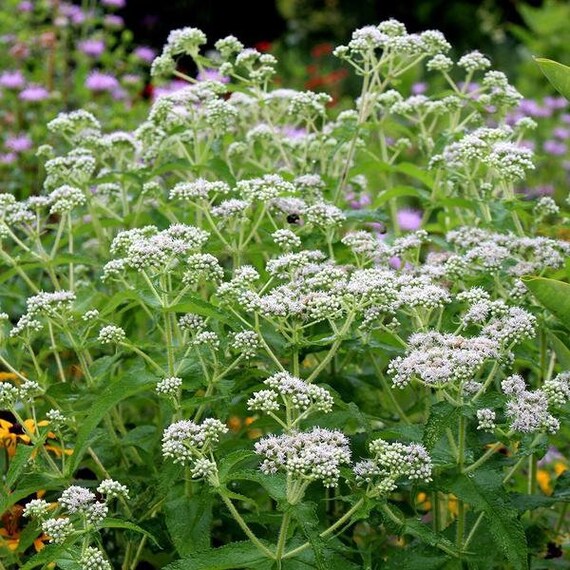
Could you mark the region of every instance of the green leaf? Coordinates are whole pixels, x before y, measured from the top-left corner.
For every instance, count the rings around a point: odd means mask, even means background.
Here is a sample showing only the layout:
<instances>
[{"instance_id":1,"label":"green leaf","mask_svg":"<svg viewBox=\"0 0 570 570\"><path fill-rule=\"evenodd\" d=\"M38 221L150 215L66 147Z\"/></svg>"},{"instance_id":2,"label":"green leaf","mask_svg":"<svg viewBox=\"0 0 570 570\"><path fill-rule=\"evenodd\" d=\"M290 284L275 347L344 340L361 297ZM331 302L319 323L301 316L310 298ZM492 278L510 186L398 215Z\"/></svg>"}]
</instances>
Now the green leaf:
<instances>
[{"instance_id":1,"label":"green leaf","mask_svg":"<svg viewBox=\"0 0 570 570\"><path fill-rule=\"evenodd\" d=\"M396 186L391 188L380 193L378 197L374 200L374 204L377 208L393 198L405 196L406 197L420 197L423 193L419 189L409 186Z\"/></svg>"},{"instance_id":2,"label":"green leaf","mask_svg":"<svg viewBox=\"0 0 570 570\"><path fill-rule=\"evenodd\" d=\"M20 567L20 570L30 570L39 566L43 566L48 563L52 562L67 552L67 547L64 545L48 544L38 553L31 558L27 563Z\"/></svg>"},{"instance_id":3,"label":"green leaf","mask_svg":"<svg viewBox=\"0 0 570 570\"><path fill-rule=\"evenodd\" d=\"M224 483L232 479L232 471L234 471L237 465L243 461L257 456L254 452L249 449L240 449L230 453L222 458L219 463L218 470L218 474L220 482Z\"/></svg>"},{"instance_id":4,"label":"green leaf","mask_svg":"<svg viewBox=\"0 0 570 570\"><path fill-rule=\"evenodd\" d=\"M527 287L544 307L550 311L566 325L570 325L570 284L560 281L552 279L540 277L523 277L523 281Z\"/></svg>"},{"instance_id":5,"label":"green leaf","mask_svg":"<svg viewBox=\"0 0 570 570\"><path fill-rule=\"evenodd\" d=\"M271 475L267 475L256 470L242 470L231 474L231 480L246 480L259 483L269 494L274 499L279 502L286 500L286 479L284 475L280 473Z\"/></svg>"},{"instance_id":6,"label":"green leaf","mask_svg":"<svg viewBox=\"0 0 570 570\"><path fill-rule=\"evenodd\" d=\"M57 478L44 474L36 474L22 477L19 482L22 486L13 491L9 494L0 494L0 514L6 511L17 502L35 493L40 490L51 490L65 488L70 482L66 479Z\"/></svg>"},{"instance_id":7,"label":"green leaf","mask_svg":"<svg viewBox=\"0 0 570 570\"><path fill-rule=\"evenodd\" d=\"M570 67L567 66L549 59L541 58L534 58L543 73L554 87L558 91L568 100L570 101Z\"/></svg>"},{"instance_id":8,"label":"green leaf","mask_svg":"<svg viewBox=\"0 0 570 570\"><path fill-rule=\"evenodd\" d=\"M179 555L184 556L210 547L210 527L212 520L212 497L205 492L191 497L181 496L164 504L165 521L168 531Z\"/></svg>"},{"instance_id":9,"label":"green leaf","mask_svg":"<svg viewBox=\"0 0 570 570\"><path fill-rule=\"evenodd\" d=\"M404 162L399 164L394 169L422 182L424 184L429 188L433 188L434 184L434 178L424 169L412 163L408 163Z\"/></svg>"},{"instance_id":10,"label":"green leaf","mask_svg":"<svg viewBox=\"0 0 570 570\"><path fill-rule=\"evenodd\" d=\"M570 350L562 340L557 336L553 333L550 332L548 335L550 339L553 349L563 369L567 370L570 369Z\"/></svg>"},{"instance_id":11,"label":"green leaf","mask_svg":"<svg viewBox=\"0 0 570 570\"><path fill-rule=\"evenodd\" d=\"M198 314L207 317L211 317L217 320L231 324L236 324L236 319L229 314L212 304L197 297L193 297L188 295L183 302L174 305L167 308L167 312L183 313L190 312Z\"/></svg>"},{"instance_id":12,"label":"green leaf","mask_svg":"<svg viewBox=\"0 0 570 570\"><path fill-rule=\"evenodd\" d=\"M161 547L155 537L151 533L139 526L133 523L119 519L113 518L106 518L99 524L99 528L113 528L130 530L136 532L145 536L151 540L157 547Z\"/></svg>"},{"instance_id":13,"label":"green leaf","mask_svg":"<svg viewBox=\"0 0 570 570\"><path fill-rule=\"evenodd\" d=\"M460 409L445 401L434 404L431 408L430 413L424 430L423 443L430 452L439 441L446 429L456 422L460 414Z\"/></svg>"},{"instance_id":14,"label":"green leaf","mask_svg":"<svg viewBox=\"0 0 570 570\"><path fill-rule=\"evenodd\" d=\"M17 482L22 472L25 468L35 448L34 446L18 445L16 453L12 459L10 460L8 473L6 475L6 485L9 489Z\"/></svg>"},{"instance_id":15,"label":"green leaf","mask_svg":"<svg viewBox=\"0 0 570 570\"><path fill-rule=\"evenodd\" d=\"M509 500L508 495L502 483L502 475L498 472L480 469L468 476L460 474L456 476L445 485L448 492L452 492L461 500L469 504L474 508L485 513L486 522L495 542L515 569L528 570L527 554L528 550L524 531L516 510Z\"/></svg>"},{"instance_id":16,"label":"green leaf","mask_svg":"<svg viewBox=\"0 0 570 570\"><path fill-rule=\"evenodd\" d=\"M70 457L66 466L66 474L71 475L78 466L89 444L89 439L95 429L107 413L116 405L121 401L127 398L150 388L157 381L154 377L146 375L139 370L127 372L123 376L105 389L95 403L86 418L81 422L81 426L77 434L73 455Z\"/></svg>"},{"instance_id":17,"label":"green leaf","mask_svg":"<svg viewBox=\"0 0 570 570\"><path fill-rule=\"evenodd\" d=\"M245 568L253 570L257 569L261 570L270 568L271 564L266 556L262 553L250 542L235 542L218 548L210 549L188 555L182 559L167 565L163 570L229 570Z\"/></svg>"}]
</instances>

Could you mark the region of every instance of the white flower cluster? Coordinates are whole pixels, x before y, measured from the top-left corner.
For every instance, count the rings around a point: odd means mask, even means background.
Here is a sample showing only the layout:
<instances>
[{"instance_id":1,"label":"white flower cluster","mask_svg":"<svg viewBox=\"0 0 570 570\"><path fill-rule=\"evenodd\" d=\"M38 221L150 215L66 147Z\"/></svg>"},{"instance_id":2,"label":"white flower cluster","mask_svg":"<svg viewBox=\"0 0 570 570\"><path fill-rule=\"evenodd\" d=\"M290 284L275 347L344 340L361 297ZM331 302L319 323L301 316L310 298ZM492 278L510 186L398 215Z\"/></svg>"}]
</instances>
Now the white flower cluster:
<instances>
[{"instance_id":1,"label":"white flower cluster","mask_svg":"<svg viewBox=\"0 0 570 570\"><path fill-rule=\"evenodd\" d=\"M182 385L182 379L178 377L167 377L162 380L158 383L156 387L156 391L159 395L163 396L172 397L176 397Z\"/></svg>"},{"instance_id":2,"label":"white flower cluster","mask_svg":"<svg viewBox=\"0 0 570 570\"><path fill-rule=\"evenodd\" d=\"M310 481L319 480L327 487L333 487L337 485L340 474L341 465L350 463L351 455L348 439L340 431L314 427L310 432L293 432L288 434L272 435L263 438L255 444L255 452L265 457L260 467L264 474L273 474L282 470L294 478Z\"/></svg>"},{"instance_id":3,"label":"white flower cluster","mask_svg":"<svg viewBox=\"0 0 570 570\"><path fill-rule=\"evenodd\" d=\"M98 524L107 516L108 510L106 503L97 501L96 495L88 489L77 485L73 485L64 490L58 502L60 506L67 510L70 515L79 514L85 517L91 524Z\"/></svg>"},{"instance_id":4,"label":"white flower cluster","mask_svg":"<svg viewBox=\"0 0 570 570\"><path fill-rule=\"evenodd\" d=\"M124 330L120 327L113 325L108 325L101 328L98 337L98 341L103 344L118 344L122 342L126 339L126 334Z\"/></svg>"},{"instance_id":5,"label":"white flower cluster","mask_svg":"<svg viewBox=\"0 0 570 570\"><path fill-rule=\"evenodd\" d=\"M80 559L79 563L81 567L81 570L112 570L111 564L105 557L104 553L96 547L88 546L85 550Z\"/></svg>"},{"instance_id":6,"label":"white flower cluster","mask_svg":"<svg viewBox=\"0 0 570 570\"><path fill-rule=\"evenodd\" d=\"M513 375L502 381L501 386L503 392L511 398L506 405L505 412L511 421L511 429L523 433L531 433L543 430L549 433L556 433L560 427L559 421L548 411L549 403L549 399L545 390L535 390L531 391L526 389L526 384L523 378L518 375Z\"/></svg>"},{"instance_id":7,"label":"white flower cluster","mask_svg":"<svg viewBox=\"0 0 570 570\"><path fill-rule=\"evenodd\" d=\"M233 334L230 343L230 347L246 359L250 359L255 356L260 346L260 340L258 335L255 331L245 330Z\"/></svg>"},{"instance_id":8,"label":"white flower cluster","mask_svg":"<svg viewBox=\"0 0 570 570\"><path fill-rule=\"evenodd\" d=\"M545 381L542 387L543 391L546 393L549 403L556 406L562 406L570 400L570 371L565 371L552 378Z\"/></svg>"},{"instance_id":9,"label":"white flower cluster","mask_svg":"<svg viewBox=\"0 0 570 570\"><path fill-rule=\"evenodd\" d=\"M372 457L354 464L354 472L358 484L367 486L369 492L376 494L386 494L395 489L398 479L405 477L412 481L420 481L429 482L432 478L432 462L428 452L423 445L415 443L405 444L398 442L389 442L382 439L376 439L369 444L369 449Z\"/></svg>"},{"instance_id":10,"label":"white flower cluster","mask_svg":"<svg viewBox=\"0 0 570 570\"><path fill-rule=\"evenodd\" d=\"M159 232L155 226L148 226L120 232L113 241L111 245L111 254L124 256L121 261L124 265L138 271L151 270L162 272L167 270L180 261L183 255L200 249L208 239L209 233L195 227L183 224L175 224ZM113 260L115 263L120 260Z\"/></svg>"},{"instance_id":11,"label":"white flower cluster","mask_svg":"<svg viewBox=\"0 0 570 570\"><path fill-rule=\"evenodd\" d=\"M207 42L206 36L200 29L189 27L171 31L161 54L153 62L151 68L151 76L168 76L174 71L176 66L174 58L179 55L184 54L192 56L197 56L201 46Z\"/></svg>"},{"instance_id":12,"label":"white flower cluster","mask_svg":"<svg viewBox=\"0 0 570 570\"><path fill-rule=\"evenodd\" d=\"M164 430L162 440L162 453L165 458L172 459L174 463L178 463L191 467L192 477L203 477L208 478L214 476L217 472L216 464L209 459L209 455L215 445L219 440L220 436L226 433L229 429L220 421L213 418L207 418L200 425L188 420L181 420L170 425Z\"/></svg>"},{"instance_id":13,"label":"white flower cluster","mask_svg":"<svg viewBox=\"0 0 570 570\"><path fill-rule=\"evenodd\" d=\"M482 272L491 273L500 270L511 276L519 276L543 272L546 269L557 269L563 265L566 257L570 254L570 243L541 236L536 237L518 236L509 233L505 234L493 232L481 228L471 227L461 227L446 234L447 241L456 247L457 252L465 259L465 274L472 275Z\"/></svg>"},{"instance_id":14,"label":"white flower cluster","mask_svg":"<svg viewBox=\"0 0 570 570\"><path fill-rule=\"evenodd\" d=\"M283 405L299 411L305 416L312 410L328 413L332 410L333 398L326 389L306 382L286 372L279 372L268 378L264 382L270 389L255 392L248 402L249 409L267 412L277 412L281 407L279 398Z\"/></svg>"},{"instance_id":15,"label":"white flower cluster","mask_svg":"<svg viewBox=\"0 0 570 570\"><path fill-rule=\"evenodd\" d=\"M457 382L462 383L473 379L487 359L495 359L499 357L499 344L495 340L482 336L468 338L451 334L444 334L434 331L424 333L415 333L408 340L408 349L405 356L398 356L389 363L388 372L392 377L392 381L395 387L403 388L415 379L429 386L443 386L447 384Z\"/></svg>"},{"instance_id":16,"label":"white flower cluster","mask_svg":"<svg viewBox=\"0 0 570 570\"><path fill-rule=\"evenodd\" d=\"M489 408L481 408L476 411L476 415L478 422L477 429L480 430L491 431L495 429L496 425L496 412Z\"/></svg>"},{"instance_id":17,"label":"white flower cluster","mask_svg":"<svg viewBox=\"0 0 570 570\"><path fill-rule=\"evenodd\" d=\"M54 292L41 292L27 299L27 309L10 332L10 336L13 337L20 335L25 331L37 331L42 329L42 324L39 317L56 318L69 313L76 298L75 293L62 290Z\"/></svg>"}]
</instances>

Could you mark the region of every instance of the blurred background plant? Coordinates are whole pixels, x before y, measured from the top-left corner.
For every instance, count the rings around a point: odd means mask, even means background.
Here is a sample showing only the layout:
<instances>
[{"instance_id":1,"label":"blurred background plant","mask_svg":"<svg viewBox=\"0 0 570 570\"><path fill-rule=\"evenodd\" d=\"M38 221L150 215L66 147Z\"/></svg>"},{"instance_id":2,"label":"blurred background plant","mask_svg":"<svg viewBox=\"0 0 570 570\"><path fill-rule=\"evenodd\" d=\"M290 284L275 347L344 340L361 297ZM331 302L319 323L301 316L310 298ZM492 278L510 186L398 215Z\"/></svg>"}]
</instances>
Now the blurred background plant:
<instances>
[{"instance_id":1,"label":"blurred background plant","mask_svg":"<svg viewBox=\"0 0 570 570\"><path fill-rule=\"evenodd\" d=\"M46 122L62 111L80 108L90 109L115 128L128 128L136 123L147 108L144 90L147 70L155 54L154 50L148 47L134 45L132 32L125 28L124 19L116 12L125 5L125 0L102 0L98 2L88 2L83 6L57 0L3 0L0 14L0 147L0 174L4 179L3 190L11 191L21 196L36 193L41 186L43 176L34 153L40 145L47 142Z\"/></svg>"}]
</instances>

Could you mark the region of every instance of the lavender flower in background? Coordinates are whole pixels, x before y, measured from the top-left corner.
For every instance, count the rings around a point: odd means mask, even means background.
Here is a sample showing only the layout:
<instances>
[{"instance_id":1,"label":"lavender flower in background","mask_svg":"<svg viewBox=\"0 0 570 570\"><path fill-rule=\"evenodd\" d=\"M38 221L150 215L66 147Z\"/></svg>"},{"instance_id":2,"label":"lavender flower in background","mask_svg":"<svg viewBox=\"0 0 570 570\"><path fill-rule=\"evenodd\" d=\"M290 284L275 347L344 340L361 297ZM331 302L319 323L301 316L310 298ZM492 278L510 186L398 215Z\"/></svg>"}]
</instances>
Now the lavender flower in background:
<instances>
[{"instance_id":1,"label":"lavender flower in background","mask_svg":"<svg viewBox=\"0 0 570 570\"><path fill-rule=\"evenodd\" d=\"M25 78L20 70L16 70L12 71L8 70L0 74L0 87L8 89L22 89L25 85Z\"/></svg>"},{"instance_id":2,"label":"lavender flower in background","mask_svg":"<svg viewBox=\"0 0 570 570\"><path fill-rule=\"evenodd\" d=\"M10 137L5 141L5 147L10 150L17 153L23 152L29 150L32 146L32 140L28 136L24 134L14 136Z\"/></svg>"},{"instance_id":3,"label":"lavender flower in background","mask_svg":"<svg viewBox=\"0 0 570 570\"><path fill-rule=\"evenodd\" d=\"M50 94L48 90L42 86L36 85L30 85L21 91L19 95L19 99L23 101L32 102L39 102L44 100L48 98Z\"/></svg>"},{"instance_id":4,"label":"lavender flower in background","mask_svg":"<svg viewBox=\"0 0 570 570\"><path fill-rule=\"evenodd\" d=\"M114 8L119 9L124 8L126 5L126 0L101 0L101 4L106 7Z\"/></svg>"},{"instance_id":5,"label":"lavender flower in background","mask_svg":"<svg viewBox=\"0 0 570 570\"><path fill-rule=\"evenodd\" d=\"M415 231L421 228L422 215L421 211L407 208L402 208L397 213L397 222L400 229L404 231Z\"/></svg>"},{"instance_id":6,"label":"lavender flower in background","mask_svg":"<svg viewBox=\"0 0 570 570\"><path fill-rule=\"evenodd\" d=\"M114 76L98 71L92 71L87 78L84 85L93 92L111 92L119 87L119 82Z\"/></svg>"},{"instance_id":7,"label":"lavender flower in background","mask_svg":"<svg viewBox=\"0 0 570 570\"><path fill-rule=\"evenodd\" d=\"M28 0L24 0L18 5L17 9L21 12L32 12L34 8L33 3L32 1Z\"/></svg>"},{"instance_id":8,"label":"lavender flower in background","mask_svg":"<svg viewBox=\"0 0 570 570\"><path fill-rule=\"evenodd\" d=\"M549 139L543 143L543 150L547 153L554 156L562 156L566 154L567 148L565 144L553 139Z\"/></svg>"},{"instance_id":9,"label":"lavender flower in background","mask_svg":"<svg viewBox=\"0 0 570 570\"><path fill-rule=\"evenodd\" d=\"M222 83L229 83L230 78L221 74L218 70L209 68L205 68L198 73L197 78L198 81L216 81Z\"/></svg>"},{"instance_id":10,"label":"lavender flower in background","mask_svg":"<svg viewBox=\"0 0 570 570\"><path fill-rule=\"evenodd\" d=\"M152 62L156 56L156 51L148 46L139 46L132 52L137 58L146 63L152 63Z\"/></svg>"},{"instance_id":11,"label":"lavender flower in background","mask_svg":"<svg viewBox=\"0 0 570 570\"><path fill-rule=\"evenodd\" d=\"M110 14L104 17L103 24L107 27L113 29L121 29L124 25L124 21L122 17L112 14Z\"/></svg>"},{"instance_id":12,"label":"lavender flower in background","mask_svg":"<svg viewBox=\"0 0 570 570\"><path fill-rule=\"evenodd\" d=\"M79 42L78 47L80 51L87 55L91 57L97 58L101 56L105 50L105 42L100 39L88 39L83 41Z\"/></svg>"},{"instance_id":13,"label":"lavender flower in background","mask_svg":"<svg viewBox=\"0 0 570 570\"><path fill-rule=\"evenodd\" d=\"M428 87L427 83L423 82L418 82L414 84L413 83L411 90L411 91L413 95L417 95L422 94L426 92Z\"/></svg>"}]
</instances>

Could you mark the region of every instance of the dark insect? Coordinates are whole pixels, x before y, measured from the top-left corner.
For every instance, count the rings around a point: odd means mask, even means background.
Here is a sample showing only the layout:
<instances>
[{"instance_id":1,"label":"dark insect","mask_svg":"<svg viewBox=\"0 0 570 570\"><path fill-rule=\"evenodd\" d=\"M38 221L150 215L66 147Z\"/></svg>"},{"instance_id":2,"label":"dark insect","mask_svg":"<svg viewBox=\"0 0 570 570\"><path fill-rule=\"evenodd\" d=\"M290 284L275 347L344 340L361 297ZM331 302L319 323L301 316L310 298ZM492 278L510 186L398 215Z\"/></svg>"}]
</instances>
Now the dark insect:
<instances>
[{"instance_id":1,"label":"dark insect","mask_svg":"<svg viewBox=\"0 0 570 570\"><path fill-rule=\"evenodd\" d=\"M300 221L300 216L297 214L291 214L287 216L287 222L291 224L298 224Z\"/></svg>"}]
</instances>

